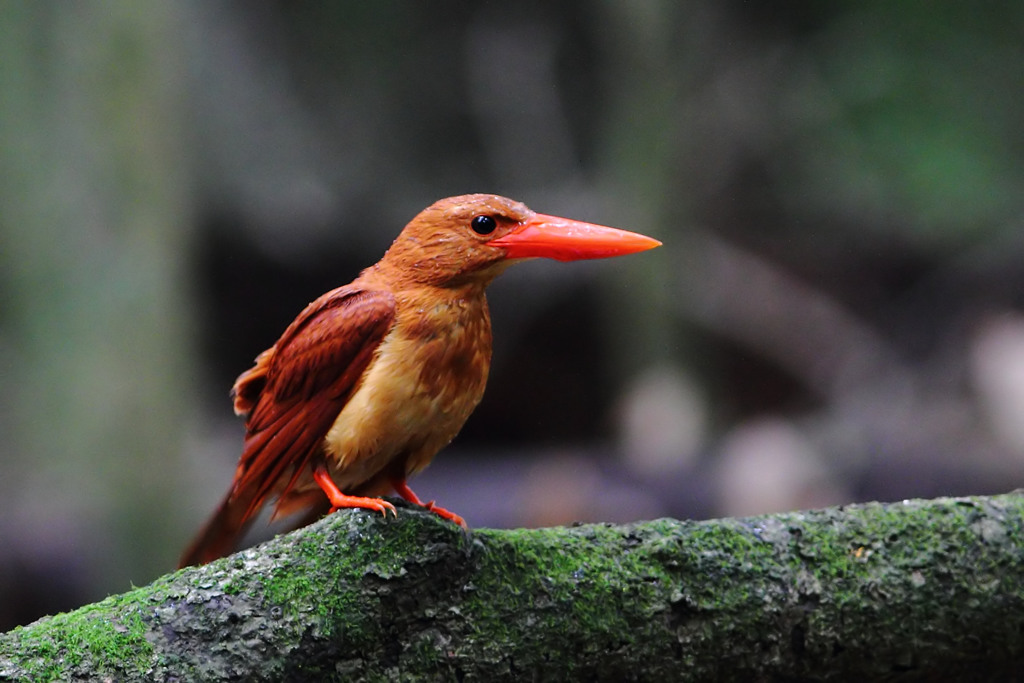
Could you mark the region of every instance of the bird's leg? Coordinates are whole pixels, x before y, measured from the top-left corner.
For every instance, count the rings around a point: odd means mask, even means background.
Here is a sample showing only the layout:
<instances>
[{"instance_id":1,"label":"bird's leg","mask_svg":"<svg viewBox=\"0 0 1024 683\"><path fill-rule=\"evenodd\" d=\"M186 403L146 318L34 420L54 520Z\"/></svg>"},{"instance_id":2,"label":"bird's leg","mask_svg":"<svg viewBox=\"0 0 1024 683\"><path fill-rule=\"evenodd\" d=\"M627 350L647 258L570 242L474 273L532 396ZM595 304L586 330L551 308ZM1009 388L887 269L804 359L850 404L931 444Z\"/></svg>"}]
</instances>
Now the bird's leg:
<instances>
[{"instance_id":1,"label":"bird's leg","mask_svg":"<svg viewBox=\"0 0 1024 683\"><path fill-rule=\"evenodd\" d=\"M394 489L401 497L407 501L425 508L443 518L453 522L464 528L468 528L463 518L459 515L437 505L432 501L425 503L409 488L404 478L391 479L391 484Z\"/></svg>"},{"instance_id":2,"label":"bird's leg","mask_svg":"<svg viewBox=\"0 0 1024 683\"><path fill-rule=\"evenodd\" d=\"M361 508L379 511L386 517L388 511L392 512L397 518L397 513L393 504L380 498L352 496L344 494L332 480L324 464L319 464L314 467L313 478L323 491L332 505L329 514L343 508Z\"/></svg>"}]
</instances>

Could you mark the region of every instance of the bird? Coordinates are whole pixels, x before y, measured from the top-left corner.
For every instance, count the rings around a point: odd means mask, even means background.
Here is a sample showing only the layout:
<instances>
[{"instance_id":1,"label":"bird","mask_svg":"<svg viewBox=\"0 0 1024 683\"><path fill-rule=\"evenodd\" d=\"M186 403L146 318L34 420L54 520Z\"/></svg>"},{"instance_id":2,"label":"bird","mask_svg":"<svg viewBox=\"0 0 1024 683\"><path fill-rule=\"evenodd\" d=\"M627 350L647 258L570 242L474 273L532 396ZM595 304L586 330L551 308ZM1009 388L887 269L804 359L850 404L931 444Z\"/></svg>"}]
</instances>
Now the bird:
<instances>
[{"instance_id":1,"label":"bird","mask_svg":"<svg viewBox=\"0 0 1024 683\"><path fill-rule=\"evenodd\" d=\"M272 519L305 513L306 524L328 512L355 507L397 516L394 505L380 496L393 493L465 528L462 517L414 494L406 480L424 468L456 435L483 396L490 366L492 334L485 288L510 265L539 256L562 261L612 257L652 249L662 242L638 233L537 213L518 201L490 194L472 194L441 199L413 217L380 259L349 284L333 289L308 304L272 346L258 355L253 366L239 376L232 389L234 411L246 420L243 446L231 486L211 517L182 555L179 567L204 564L231 553L266 504L276 499Z\"/></svg>"}]
</instances>

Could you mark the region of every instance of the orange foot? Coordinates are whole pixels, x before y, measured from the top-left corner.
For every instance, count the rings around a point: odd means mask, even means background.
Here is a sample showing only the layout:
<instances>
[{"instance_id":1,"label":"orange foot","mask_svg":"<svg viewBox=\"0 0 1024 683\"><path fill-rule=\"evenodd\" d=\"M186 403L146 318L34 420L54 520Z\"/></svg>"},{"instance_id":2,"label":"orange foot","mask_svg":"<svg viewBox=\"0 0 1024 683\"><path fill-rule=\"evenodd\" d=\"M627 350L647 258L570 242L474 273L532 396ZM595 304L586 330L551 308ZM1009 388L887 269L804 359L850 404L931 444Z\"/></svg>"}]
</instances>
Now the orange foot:
<instances>
[{"instance_id":1,"label":"orange foot","mask_svg":"<svg viewBox=\"0 0 1024 683\"><path fill-rule=\"evenodd\" d=\"M437 505L432 501L425 503L410 489L404 479L396 479L391 481L391 485L402 498L414 504L421 506L443 518L453 522L465 529L468 528L463 518L459 515Z\"/></svg>"},{"instance_id":2,"label":"orange foot","mask_svg":"<svg viewBox=\"0 0 1024 683\"><path fill-rule=\"evenodd\" d=\"M386 518L388 510L397 517L395 506L388 501L378 498L351 496L342 493L330 477L325 467L319 466L314 469L313 475L314 479L326 495L332 505L329 514L343 508L360 508L373 510L381 512Z\"/></svg>"}]
</instances>

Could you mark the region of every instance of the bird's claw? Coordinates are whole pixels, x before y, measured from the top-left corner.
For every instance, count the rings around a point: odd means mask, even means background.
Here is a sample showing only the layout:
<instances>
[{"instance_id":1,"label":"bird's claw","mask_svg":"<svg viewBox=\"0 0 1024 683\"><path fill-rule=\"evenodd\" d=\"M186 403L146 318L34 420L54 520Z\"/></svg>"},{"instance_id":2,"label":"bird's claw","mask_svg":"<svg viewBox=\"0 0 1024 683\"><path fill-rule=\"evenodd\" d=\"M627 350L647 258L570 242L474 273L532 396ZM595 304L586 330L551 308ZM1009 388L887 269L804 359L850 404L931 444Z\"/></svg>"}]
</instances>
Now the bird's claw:
<instances>
[{"instance_id":1,"label":"bird's claw","mask_svg":"<svg viewBox=\"0 0 1024 683\"><path fill-rule=\"evenodd\" d=\"M431 501L424 505L426 509L443 518L455 523L464 529L469 529L464 519L459 515L439 506L435 505L434 501Z\"/></svg>"},{"instance_id":2,"label":"bird's claw","mask_svg":"<svg viewBox=\"0 0 1024 683\"><path fill-rule=\"evenodd\" d=\"M334 505L329 509L328 515L343 509L349 509L358 508L377 511L381 513L386 518L389 511L397 518L397 510L393 504L383 499L367 498L356 498L352 497L343 505Z\"/></svg>"},{"instance_id":3,"label":"bird's claw","mask_svg":"<svg viewBox=\"0 0 1024 683\"><path fill-rule=\"evenodd\" d=\"M361 508L379 511L386 517L389 510L397 517L397 512L393 504L381 498L345 495L332 480L326 468L321 466L314 469L313 478L324 492L332 506L327 514L331 514L343 508Z\"/></svg>"},{"instance_id":4,"label":"bird's claw","mask_svg":"<svg viewBox=\"0 0 1024 683\"><path fill-rule=\"evenodd\" d=\"M396 492L407 501L424 508L436 514L441 517L457 524L464 529L468 529L467 525L462 517L441 507L436 505L434 500L424 503L408 486L404 479L394 479L391 483Z\"/></svg>"}]
</instances>

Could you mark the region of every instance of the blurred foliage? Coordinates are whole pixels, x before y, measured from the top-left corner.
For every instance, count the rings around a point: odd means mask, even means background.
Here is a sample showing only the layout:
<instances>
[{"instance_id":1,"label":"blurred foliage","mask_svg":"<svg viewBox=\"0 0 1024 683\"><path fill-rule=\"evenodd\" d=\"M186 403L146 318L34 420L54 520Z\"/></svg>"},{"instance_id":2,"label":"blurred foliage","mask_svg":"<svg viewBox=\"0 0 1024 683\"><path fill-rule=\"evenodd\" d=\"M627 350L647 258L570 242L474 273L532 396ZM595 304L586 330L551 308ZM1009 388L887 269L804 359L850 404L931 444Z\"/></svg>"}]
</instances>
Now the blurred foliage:
<instances>
[{"instance_id":1,"label":"blurred foliage","mask_svg":"<svg viewBox=\"0 0 1024 683\"><path fill-rule=\"evenodd\" d=\"M896 229L924 247L958 247L1001 231L1015 230L1020 211L1017 194L1024 181L1019 145L1014 144L1024 104L1015 85L1024 84L1024 67L1019 40L1022 12L1010 3L982 8L953 3L910 3L856 3L804 46L808 64L816 65L811 82L795 90L796 99L814 98L816 111L804 111L806 145L813 150L784 171L781 179L792 188L787 199L801 212L809 207L822 218L843 213L875 230L897 222Z\"/></svg>"},{"instance_id":2,"label":"blurred foliage","mask_svg":"<svg viewBox=\"0 0 1024 683\"><path fill-rule=\"evenodd\" d=\"M9 509L0 522L0 626L146 581L165 568L229 482L242 432L225 399L229 384L309 300L376 260L407 219L438 197L482 190L513 196L540 210L655 234L666 246L642 257L592 264L531 264L512 270L491 289L497 343L491 387L465 432L416 489L482 526L751 512L862 499L993 492L1024 484L1024 383L1005 380L1024 375L1024 141L1024 6L1019 3L750 2L366 3L110 2L0 4L0 269L1 493ZM33 603L69 571L78 577L58 600Z\"/></svg>"},{"instance_id":3,"label":"blurred foliage","mask_svg":"<svg viewBox=\"0 0 1024 683\"><path fill-rule=\"evenodd\" d=\"M188 427L193 325L188 315L185 246L191 233L185 158L181 151L183 113L181 57L166 29L177 20L172 9L119 3L68 5L9 3L0 7L0 264L0 348L2 355L0 494L5 508L0 530L0 623L7 625L58 608L151 578L170 563L184 515L174 498L183 490L182 463Z\"/></svg>"}]
</instances>

